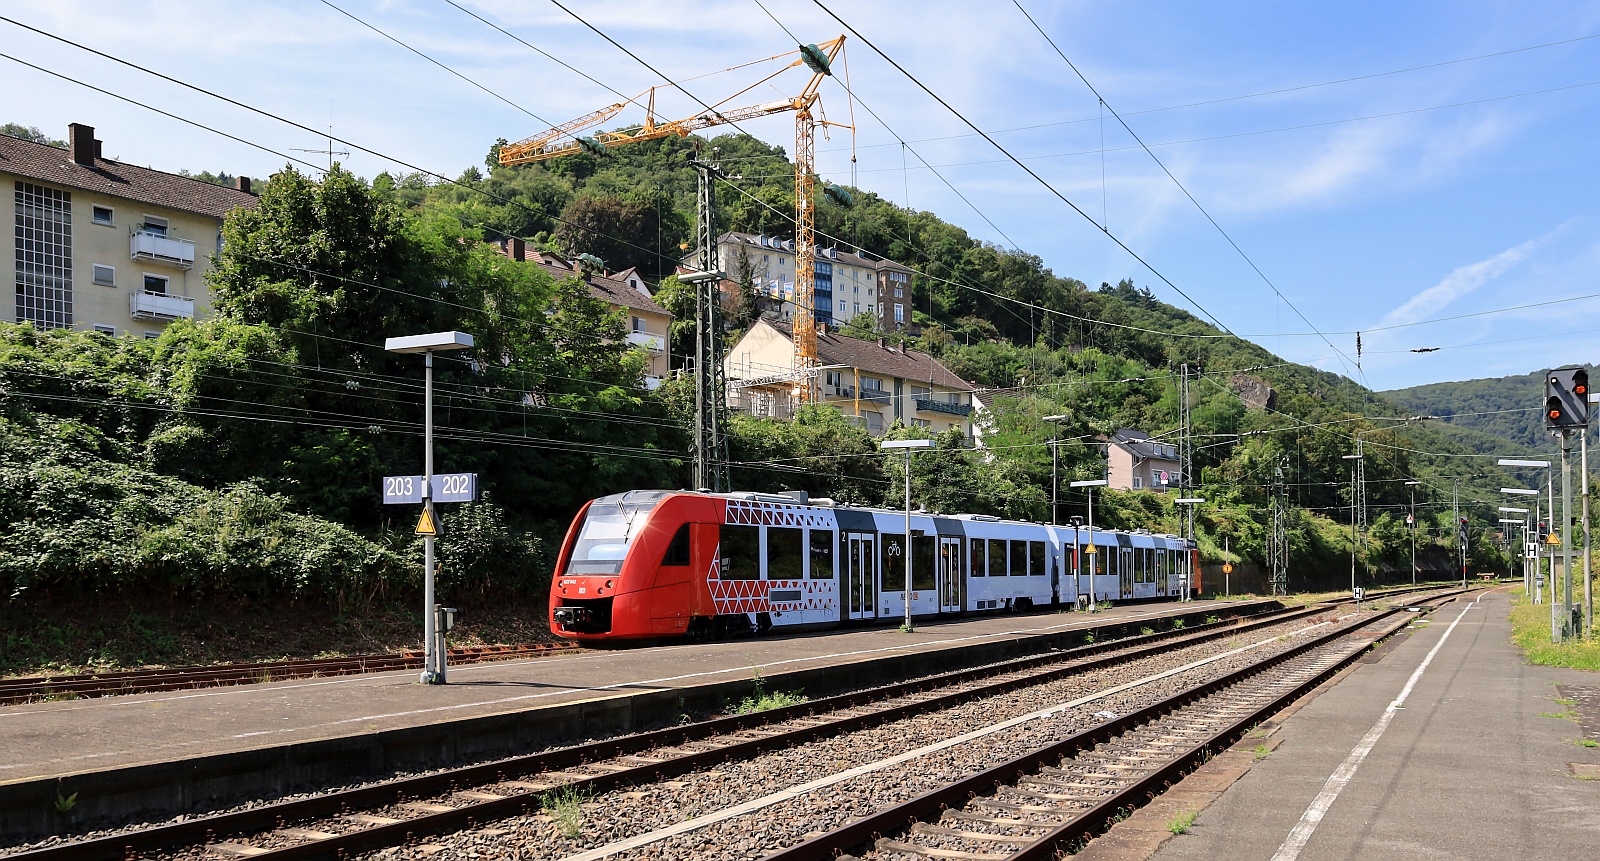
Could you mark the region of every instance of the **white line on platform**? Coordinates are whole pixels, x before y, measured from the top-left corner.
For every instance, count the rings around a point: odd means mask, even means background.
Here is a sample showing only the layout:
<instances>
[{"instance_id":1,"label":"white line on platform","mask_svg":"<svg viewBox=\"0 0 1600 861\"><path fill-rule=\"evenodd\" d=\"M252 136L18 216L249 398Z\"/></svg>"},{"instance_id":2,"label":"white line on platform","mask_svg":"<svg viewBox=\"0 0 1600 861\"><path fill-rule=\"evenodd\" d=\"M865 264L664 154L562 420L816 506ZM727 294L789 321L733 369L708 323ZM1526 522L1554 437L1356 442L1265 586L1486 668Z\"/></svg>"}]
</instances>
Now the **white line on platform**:
<instances>
[{"instance_id":1,"label":"white line on platform","mask_svg":"<svg viewBox=\"0 0 1600 861\"><path fill-rule=\"evenodd\" d=\"M805 794L1033 721L1054 716L1096 701L1225 659L1277 641L1278 637L1270 637L1247 645L1156 674L1099 691L1093 694L1033 712L873 762L862 765L670 826L565 857L560 861L597 861L615 854L651 844L710 825L772 806ZM1316 623L1292 632L1289 636L1299 636L1329 623Z\"/></svg>"},{"instance_id":2,"label":"white line on platform","mask_svg":"<svg viewBox=\"0 0 1600 861\"><path fill-rule=\"evenodd\" d=\"M1461 620L1477 604L1476 600L1468 604L1449 626L1378 720L1358 743L1347 758L1326 781L1323 788L1303 814L1271 861L1295 861L1314 833L1331 806L1354 776L1357 770L1382 736L1422 676Z\"/></svg>"}]
</instances>

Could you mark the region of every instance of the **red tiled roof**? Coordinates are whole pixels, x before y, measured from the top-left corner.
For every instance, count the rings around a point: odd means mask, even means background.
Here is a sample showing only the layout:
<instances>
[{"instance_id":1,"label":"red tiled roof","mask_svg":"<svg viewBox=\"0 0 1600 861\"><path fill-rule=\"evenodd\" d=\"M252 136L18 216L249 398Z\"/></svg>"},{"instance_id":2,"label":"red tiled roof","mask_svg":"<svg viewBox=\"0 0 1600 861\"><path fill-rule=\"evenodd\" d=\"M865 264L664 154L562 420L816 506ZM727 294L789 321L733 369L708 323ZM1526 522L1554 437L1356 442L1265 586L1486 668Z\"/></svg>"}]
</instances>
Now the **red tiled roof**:
<instances>
[{"instance_id":1,"label":"red tiled roof","mask_svg":"<svg viewBox=\"0 0 1600 861\"><path fill-rule=\"evenodd\" d=\"M586 275L562 256L540 251L523 246L522 259L539 265L557 281L570 277L580 277L595 297L614 305L663 315L671 317L670 313L624 281L606 275ZM499 243L501 252L514 259L515 255L507 247L508 243Z\"/></svg>"},{"instance_id":2,"label":"red tiled roof","mask_svg":"<svg viewBox=\"0 0 1600 861\"><path fill-rule=\"evenodd\" d=\"M974 387L927 354L892 346L880 346L880 342L848 337L829 332L817 336L819 362L824 365L845 365L865 371L915 381L930 381L935 384L960 391L971 391ZM761 320L757 324L771 326L792 341L792 323Z\"/></svg>"},{"instance_id":3,"label":"red tiled roof","mask_svg":"<svg viewBox=\"0 0 1600 861\"><path fill-rule=\"evenodd\" d=\"M191 178L97 158L93 167L73 163L68 150L0 134L0 171L60 186L105 194L136 202L220 218L236 208L256 206L258 199L252 194Z\"/></svg>"}]
</instances>

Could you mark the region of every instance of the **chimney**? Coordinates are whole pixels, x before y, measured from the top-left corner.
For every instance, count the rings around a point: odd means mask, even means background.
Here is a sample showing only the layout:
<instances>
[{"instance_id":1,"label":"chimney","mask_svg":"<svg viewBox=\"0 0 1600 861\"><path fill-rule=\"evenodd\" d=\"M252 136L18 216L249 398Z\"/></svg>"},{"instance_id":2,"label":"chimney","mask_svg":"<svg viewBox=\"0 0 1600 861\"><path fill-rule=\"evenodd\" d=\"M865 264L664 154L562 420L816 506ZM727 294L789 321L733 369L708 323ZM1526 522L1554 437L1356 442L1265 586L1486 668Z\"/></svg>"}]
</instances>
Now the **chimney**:
<instances>
[{"instance_id":1,"label":"chimney","mask_svg":"<svg viewBox=\"0 0 1600 861\"><path fill-rule=\"evenodd\" d=\"M252 194L251 181L249 177L240 175L235 178L235 189L247 194Z\"/></svg>"},{"instance_id":2,"label":"chimney","mask_svg":"<svg viewBox=\"0 0 1600 861\"><path fill-rule=\"evenodd\" d=\"M93 167L96 155L96 142L94 138L94 127L72 122L69 126L69 150L72 161L80 165Z\"/></svg>"},{"instance_id":3,"label":"chimney","mask_svg":"<svg viewBox=\"0 0 1600 861\"><path fill-rule=\"evenodd\" d=\"M513 237L509 239L508 256L515 260L521 261L525 259L525 241L521 238Z\"/></svg>"}]
</instances>

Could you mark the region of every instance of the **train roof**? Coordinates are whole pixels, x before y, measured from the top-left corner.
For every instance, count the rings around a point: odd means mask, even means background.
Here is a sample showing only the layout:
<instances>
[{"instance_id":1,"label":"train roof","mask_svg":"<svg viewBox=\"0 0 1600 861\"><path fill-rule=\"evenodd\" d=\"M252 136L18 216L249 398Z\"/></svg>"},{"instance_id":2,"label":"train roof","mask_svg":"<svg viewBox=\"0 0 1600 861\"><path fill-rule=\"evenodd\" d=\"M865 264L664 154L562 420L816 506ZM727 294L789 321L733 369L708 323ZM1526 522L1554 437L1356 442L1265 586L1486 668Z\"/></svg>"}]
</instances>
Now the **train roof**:
<instances>
[{"instance_id":1,"label":"train roof","mask_svg":"<svg viewBox=\"0 0 1600 861\"><path fill-rule=\"evenodd\" d=\"M741 501L800 506L810 508L843 510L867 513L905 516L905 510L859 505L840 504L829 498L811 497L807 491L790 491L778 493L747 491L720 492L685 490L648 489L627 491L598 498L592 502L603 504L629 504L653 506L669 495L688 495ZM1032 521L1010 520L991 515L973 514L946 514L924 510L912 510L912 516L960 520L971 523L992 523L1001 525L1042 526L1060 529L1075 528L1068 524L1049 524ZM1119 530L1096 526L1093 532L1163 539L1188 543L1182 536L1138 530Z\"/></svg>"}]
</instances>

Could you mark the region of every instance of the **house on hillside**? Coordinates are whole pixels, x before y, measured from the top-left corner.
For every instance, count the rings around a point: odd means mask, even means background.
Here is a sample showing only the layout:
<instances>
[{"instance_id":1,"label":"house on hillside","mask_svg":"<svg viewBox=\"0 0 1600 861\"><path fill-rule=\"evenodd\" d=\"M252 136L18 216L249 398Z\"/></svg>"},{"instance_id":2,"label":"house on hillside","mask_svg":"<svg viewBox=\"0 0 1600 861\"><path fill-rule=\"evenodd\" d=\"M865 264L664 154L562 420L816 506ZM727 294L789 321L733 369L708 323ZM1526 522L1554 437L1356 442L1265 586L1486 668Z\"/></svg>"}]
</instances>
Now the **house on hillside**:
<instances>
[{"instance_id":1,"label":"house on hillside","mask_svg":"<svg viewBox=\"0 0 1600 861\"><path fill-rule=\"evenodd\" d=\"M816 320L821 325L842 326L864 312L874 315L881 331L902 331L910 319L910 279L914 271L895 262L834 247L818 247L814 254ZM774 302L780 321L793 320L796 267L794 241L757 234L730 232L720 235L717 247L718 268L737 283L742 258L747 265L756 291Z\"/></svg>"},{"instance_id":2,"label":"house on hillside","mask_svg":"<svg viewBox=\"0 0 1600 861\"><path fill-rule=\"evenodd\" d=\"M822 328L817 335L819 369L814 380L817 402L832 406L880 437L895 420L939 434L953 427L972 438L973 387L929 355L878 341L841 336ZM754 415L786 420L793 418L803 380L793 370L793 328L788 322L761 319L729 350L724 366L730 408Z\"/></svg>"},{"instance_id":3,"label":"house on hillside","mask_svg":"<svg viewBox=\"0 0 1600 861\"><path fill-rule=\"evenodd\" d=\"M258 205L247 177L238 177L233 188L106 159L93 127L72 123L66 149L0 134L0 188L13 205L13 253L0 254L0 275L14 285L12 321L30 323L41 329L63 328L153 338L171 321L208 316L213 299L204 279L221 247L222 219L233 209Z\"/></svg>"},{"instance_id":4,"label":"house on hillside","mask_svg":"<svg viewBox=\"0 0 1600 861\"><path fill-rule=\"evenodd\" d=\"M1176 444L1157 441L1143 431L1125 428L1118 431L1107 439L1108 482L1110 488L1126 490L1150 489L1164 492L1169 487L1180 487L1180 463Z\"/></svg>"},{"instance_id":5,"label":"house on hillside","mask_svg":"<svg viewBox=\"0 0 1600 861\"><path fill-rule=\"evenodd\" d=\"M646 388L655 389L666 377L670 369L669 331L672 315L653 300L637 270L631 268L615 274L587 272L574 261L556 253L529 248L523 240L512 238L498 243L501 252L511 258L536 263L557 281L572 277L580 278L594 296L626 314L628 318L627 342L649 355L649 368L644 380Z\"/></svg>"}]
</instances>

